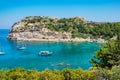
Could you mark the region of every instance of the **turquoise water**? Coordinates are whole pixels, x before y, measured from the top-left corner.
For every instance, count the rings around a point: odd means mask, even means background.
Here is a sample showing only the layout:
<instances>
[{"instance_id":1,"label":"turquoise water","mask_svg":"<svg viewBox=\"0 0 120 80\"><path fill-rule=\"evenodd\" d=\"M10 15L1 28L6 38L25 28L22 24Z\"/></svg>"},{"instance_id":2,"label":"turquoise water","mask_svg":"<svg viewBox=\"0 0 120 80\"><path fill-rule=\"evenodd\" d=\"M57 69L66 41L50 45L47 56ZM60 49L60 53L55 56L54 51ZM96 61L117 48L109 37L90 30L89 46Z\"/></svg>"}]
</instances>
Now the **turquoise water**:
<instances>
[{"instance_id":1,"label":"turquoise water","mask_svg":"<svg viewBox=\"0 0 120 80\"><path fill-rule=\"evenodd\" d=\"M94 52L99 49L100 45L101 44L96 43L84 42L24 42L26 46L26 49L24 50L19 50L16 48L17 44L17 42L7 40L6 37L8 34L9 30L0 30L0 50L4 51L5 53L5 55L0 55L0 68L9 68L22 67L27 69L31 69L44 70L46 68L48 68L52 70L54 69L58 69L60 70L67 67L74 69L81 67L83 69L87 69L92 65L89 62L90 59L93 58L93 52ZM38 53L42 50L47 50L52 52L54 53L50 56L39 56ZM60 63L65 63L62 66L58 65ZM70 64L70 66L65 66L68 64Z\"/></svg>"}]
</instances>

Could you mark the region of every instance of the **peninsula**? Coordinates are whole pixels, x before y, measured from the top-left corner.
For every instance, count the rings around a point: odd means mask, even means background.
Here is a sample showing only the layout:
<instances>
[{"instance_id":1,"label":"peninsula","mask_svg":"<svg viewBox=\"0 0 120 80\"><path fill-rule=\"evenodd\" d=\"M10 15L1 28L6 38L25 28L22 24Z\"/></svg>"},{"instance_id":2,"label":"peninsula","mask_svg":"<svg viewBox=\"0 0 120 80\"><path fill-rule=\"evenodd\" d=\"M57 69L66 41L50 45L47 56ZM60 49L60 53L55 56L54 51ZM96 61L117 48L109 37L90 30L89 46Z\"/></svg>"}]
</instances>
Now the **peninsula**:
<instances>
[{"instance_id":1,"label":"peninsula","mask_svg":"<svg viewBox=\"0 0 120 80\"><path fill-rule=\"evenodd\" d=\"M25 17L25 18L18 22L14 23L9 33L8 38L8 39L13 40L17 40L34 41L83 41L94 42L92 41L101 42L105 42L109 39L111 38L115 38L116 37L116 33L117 29L120 25L120 22L96 22L88 21L81 17L62 18L56 18L36 16L28 16L30 17Z\"/></svg>"}]
</instances>

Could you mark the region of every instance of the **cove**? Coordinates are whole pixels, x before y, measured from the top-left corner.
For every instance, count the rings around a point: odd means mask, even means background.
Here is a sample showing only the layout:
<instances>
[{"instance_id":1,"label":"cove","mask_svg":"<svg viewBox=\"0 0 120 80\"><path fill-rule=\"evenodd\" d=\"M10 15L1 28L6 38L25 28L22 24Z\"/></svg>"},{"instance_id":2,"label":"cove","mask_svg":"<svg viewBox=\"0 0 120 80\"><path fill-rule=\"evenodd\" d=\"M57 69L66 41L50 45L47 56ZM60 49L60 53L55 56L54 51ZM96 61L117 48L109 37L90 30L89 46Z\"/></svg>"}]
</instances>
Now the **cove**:
<instances>
[{"instance_id":1,"label":"cove","mask_svg":"<svg viewBox=\"0 0 120 80\"><path fill-rule=\"evenodd\" d=\"M62 69L68 67L74 69L79 68L79 67L86 70L87 68L88 70L91 65L89 62L90 59L93 58L94 54L93 53L99 49L101 45L101 44L93 42L24 42L25 46L26 44L26 49L24 50L19 50L15 47L18 45L18 42L12 41L7 40L6 37L8 34L9 30L0 30L0 40L1 46L0 44L1 49L6 53L4 55L0 55L0 68L14 68L19 67L27 69L34 69L41 70L39 71L46 69L44 68L48 68L52 70L57 69L61 70ZM40 56L38 55L39 51L43 51L41 50L46 50L51 52L54 53L50 56Z\"/></svg>"}]
</instances>

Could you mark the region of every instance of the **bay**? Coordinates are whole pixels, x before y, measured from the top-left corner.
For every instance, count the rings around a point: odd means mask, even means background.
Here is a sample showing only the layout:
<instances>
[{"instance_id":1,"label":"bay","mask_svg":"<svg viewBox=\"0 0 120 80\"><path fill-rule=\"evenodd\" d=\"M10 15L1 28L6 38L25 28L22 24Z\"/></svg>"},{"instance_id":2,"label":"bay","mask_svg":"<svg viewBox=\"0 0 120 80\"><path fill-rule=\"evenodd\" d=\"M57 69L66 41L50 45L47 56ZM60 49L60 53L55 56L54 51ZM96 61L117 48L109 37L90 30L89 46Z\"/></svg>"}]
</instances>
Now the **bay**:
<instances>
[{"instance_id":1,"label":"bay","mask_svg":"<svg viewBox=\"0 0 120 80\"><path fill-rule=\"evenodd\" d=\"M0 69L6 68L10 68L8 69L19 67L27 69L34 69L41 70L39 71L46 69L44 68L48 68L52 70L57 69L61 70L67 67L74 69L79 68L79 67L86 70L87 68L88 70L91 65L89 62L90 59L93 58L94 54L93 53L99 49L101 44L93 42L24 42L25 46L26 44L26 49L24 50L18 50L16 47L18 43L18 42L7 40L7 38L6 38L9 32L9 30L7 29L0 29L0 49L6 53L4 55L0 55ZM45 50L49 51L53 53L51 56L40 56L39 57L38 52ZM62 64L64 65L59 65Z\"/></svg>"}]
</instances>

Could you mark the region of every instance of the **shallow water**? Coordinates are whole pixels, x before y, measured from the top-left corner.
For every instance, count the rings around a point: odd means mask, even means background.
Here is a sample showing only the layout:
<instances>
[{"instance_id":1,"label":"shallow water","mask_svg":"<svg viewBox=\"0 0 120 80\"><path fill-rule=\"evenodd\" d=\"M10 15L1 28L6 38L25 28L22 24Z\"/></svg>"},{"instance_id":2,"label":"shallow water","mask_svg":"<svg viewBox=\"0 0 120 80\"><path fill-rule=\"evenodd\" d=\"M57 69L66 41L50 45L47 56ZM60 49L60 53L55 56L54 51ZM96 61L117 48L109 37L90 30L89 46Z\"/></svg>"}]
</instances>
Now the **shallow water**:
<instances>
[{"instance_id":1,"label":"shallow water","mask_svg":"<svg viewBox=\"0 0 120 80\"><path fill-rule=\"evenodd\" d=\"M24 50L19 50L15 47L18 45L18 42L10 41L6 39L6 37L8 34L9 30L0 30L0 50L4 51L5 53L4 55L0 55L0 68L9 68L22 67L27 69L31 69L44 70L46 68L48 68L52 70L54 69L58 69L60 70L64 68L69 67L73 69L80 67L83 69L87 69L92 65L89 62L89 60L93 57L93 53L100 48L100 44L96 43L84 42L24 42L25 46L26 44L26 49ZM41 50L47 50L54 53L50 56L40 56L38 55L39 51L43 51ZM68 65L70 66L67 66Z\"/></svg>"}]
</instances>

